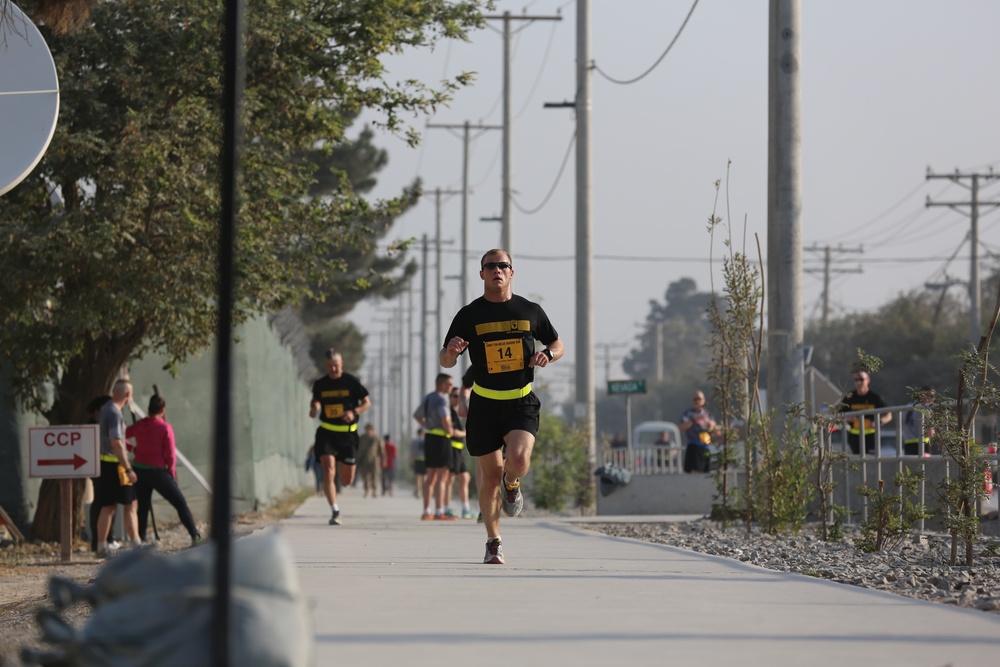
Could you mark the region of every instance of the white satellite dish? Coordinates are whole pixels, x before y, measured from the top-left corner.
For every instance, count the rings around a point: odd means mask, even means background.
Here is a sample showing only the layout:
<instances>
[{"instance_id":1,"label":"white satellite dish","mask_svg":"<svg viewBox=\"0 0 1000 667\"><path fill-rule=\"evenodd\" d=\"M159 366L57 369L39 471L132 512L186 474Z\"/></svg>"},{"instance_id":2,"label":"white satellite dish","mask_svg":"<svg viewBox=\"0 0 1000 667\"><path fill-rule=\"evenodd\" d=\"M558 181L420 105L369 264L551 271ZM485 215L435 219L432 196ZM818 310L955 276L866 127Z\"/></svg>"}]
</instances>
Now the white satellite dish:
<instances>
[{"instance_id":1,"label":"white satellite dish","mask_svg":"<svg viewBox=\"0 0 1000 667\"><path fill-rule=\"evenodd\" d=\"M58 116L59 100L58 80L54 63L48 47L37 28L13 2L8 2L5 7L6 15L0 27L0 38L0 196L10 191L30 173L42 158L53 136Z\"/></svg>"}]
</instances>

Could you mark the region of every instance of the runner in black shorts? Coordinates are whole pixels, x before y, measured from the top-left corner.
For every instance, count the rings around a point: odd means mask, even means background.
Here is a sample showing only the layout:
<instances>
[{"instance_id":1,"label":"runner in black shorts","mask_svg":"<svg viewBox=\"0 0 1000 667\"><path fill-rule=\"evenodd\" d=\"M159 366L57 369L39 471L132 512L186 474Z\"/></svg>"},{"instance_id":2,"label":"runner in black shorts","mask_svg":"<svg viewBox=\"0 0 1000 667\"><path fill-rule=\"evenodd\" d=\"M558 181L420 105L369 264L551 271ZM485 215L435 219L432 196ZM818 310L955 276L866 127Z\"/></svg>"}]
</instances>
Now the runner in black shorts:
<instances>
[{"instance_id":1,"label":"runner in black shorts","mask_svg":"<svg viewBox=\"0 0 1000 667\"><path fill-rule=\"evenodd\" d=\"M455 518L444 513L444 499L452 458L450 437L452 433L452 424L450 410L448 406L448 396L453 383L452 379L448 374L439 373L435 381L435 391L428 393L413 414L413 418L426 429L424 441L426 472L426 478L424 491L422 520L451 520ZM429 505L432 496L435 504L434 514L430 514Z\"/></svg>"},{"instance_id":2,"label":"runner in black shorts","mask_svg":"<svg viewBox=\"0 0 1000 667\"><path fill-rule=\"evenodd\" d=\"M499 532L500 508L509 517L520 512L523 502L518 479L529 471L531 453L538 428L539 401L531 389L534 367L544 367L562 356L565 347L541 306L512 293L511 282L514 272L510 255L504 250L492 249L482 257L480 276L484 282L484 295L461 309L454 318L439 356L440 364L446 368L454 367L460 354L468 348L474 381L466 425L468 451L476 458L482 481L478 495L488 536L485 563L504 563ZM506 459L500 452L506 445ZM545 346L538 350L536 341Z\"/></svg>"},{"instance_id":3,"label":"runner in black shorts","mask_svg":"<svg viewBox=\"0 0 1000 667\"><path fill-rule=\"evenodd\" d=\"M446 513L464 519L474 519L476 515L472 513L469 503L469 490L470 476L465 459L465 433L463 421L457 411L460 404L460 388L451 388L450 397L451 418L453 427L451 439L452 451L452 460L449 479L446 489L445 499ZM451 488L456 481L459 499L462 504L461 514L452 511L450 504Z\"/></svg>"},{"instance_id":4,"label":"runner in black shorts","mask_svg":"<svg viewBox=\"0 0 1000 667\"><path fill-rule=\"evenodd\" d=\"M354 375L343 372L343 357L336 349L329 349L325 354L325 366L327 374L313 383L310 418L320 417L320 424L315 437L315 453L323 472L323 489L331 508L330 525L340 525L339 514L334 483L335 463L339 463L340 480L343 485L350 485L354 478L358 443L357 424L359 415L371 408L371 401L367 390Z\"/></svg>"}]
</instances>

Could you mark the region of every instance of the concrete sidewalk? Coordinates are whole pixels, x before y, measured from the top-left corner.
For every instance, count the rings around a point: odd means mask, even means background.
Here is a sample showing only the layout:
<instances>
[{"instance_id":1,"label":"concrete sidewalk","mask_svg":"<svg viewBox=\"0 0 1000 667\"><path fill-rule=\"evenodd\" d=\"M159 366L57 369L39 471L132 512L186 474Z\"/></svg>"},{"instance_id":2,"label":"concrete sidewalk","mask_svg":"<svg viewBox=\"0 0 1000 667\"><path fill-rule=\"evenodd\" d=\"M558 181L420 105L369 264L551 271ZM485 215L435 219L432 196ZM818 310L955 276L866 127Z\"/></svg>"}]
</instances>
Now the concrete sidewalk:
<instances>
[{"instance_id":1,"label":"concrete sidewalk","mask_svg":"<svg viewBox=\"0 0 1000 667\"><path fill-rule=\"evenodd\" d=\"M507 565L484 566L485 529L473 521L420 522L420 502L405 490L392 497L362 499L360 490L348 489L338 498L344 526L327 526L329 510L322 498L312 498L280 526L294 554L303 590L314 606L316 665L530 667L649 665L763 665L979 667L996 664L1000 654L1000 615L951 607L759 568L731 560L591 532L572 520L519 518L502 520L501 531Z\"/></svg>"}]
</instances>

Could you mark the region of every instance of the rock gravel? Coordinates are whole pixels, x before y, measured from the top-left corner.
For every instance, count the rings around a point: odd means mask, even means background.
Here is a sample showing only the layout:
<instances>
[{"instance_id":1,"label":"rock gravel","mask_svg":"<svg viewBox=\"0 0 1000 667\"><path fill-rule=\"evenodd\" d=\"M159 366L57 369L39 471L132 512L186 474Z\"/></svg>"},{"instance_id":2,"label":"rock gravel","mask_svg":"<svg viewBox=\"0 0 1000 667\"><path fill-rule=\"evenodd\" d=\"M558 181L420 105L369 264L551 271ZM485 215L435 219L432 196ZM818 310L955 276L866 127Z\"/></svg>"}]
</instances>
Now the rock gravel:
<instances>
[{"instance_id":1,"label":"rock gravel","mask_svg":"<svg viewBox=\"0 0 1000 667\"><path fill-rule=\"evenodd\" d=\"M773 570L796 573L828 580L946 604L973 608L992 613L1000 613L1000 540L983 536L975 546L975 564L971 567L963 565L948 566L951 544L950 535L939 533L914 534L913 539L889 552L867 553L853 546L861 533L849 529L843 541L823 542L815 526L809 526L798 534L770 536L755 529L748 537L745 526L724 527L716 521L704 520L670 523L623 523L587 524L583 527L609 535L668 545L698 552L732 559ZM960 556L964 556L964 545L959 544Z\"/></svg>"}]
</instances>

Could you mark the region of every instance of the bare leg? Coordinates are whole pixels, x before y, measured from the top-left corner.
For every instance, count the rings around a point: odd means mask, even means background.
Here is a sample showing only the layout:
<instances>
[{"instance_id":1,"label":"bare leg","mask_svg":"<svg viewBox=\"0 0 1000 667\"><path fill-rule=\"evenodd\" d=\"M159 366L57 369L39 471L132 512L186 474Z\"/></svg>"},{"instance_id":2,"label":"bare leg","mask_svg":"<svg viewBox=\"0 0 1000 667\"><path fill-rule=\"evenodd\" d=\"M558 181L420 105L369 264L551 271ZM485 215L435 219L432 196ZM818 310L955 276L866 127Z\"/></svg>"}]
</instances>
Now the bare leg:
<instances>
[{"instance_id":1,"label":"bare leg","mask_svg":"<svg viewBox=\"0 0 1000 667\"><path fill-rule=\"evenodd\" d=\"M334 456L327 454L320 456L320 465L322 469L323 478L322 485L323 491L331 507L336 503L336 489L334 481L335 466L336 462Z\"/></svg>"},{"instance_id":2,"label":"bare leg","mask_svg":"<svg viewBox=\"0 0 1000 667\"><path fill-rule=\"evenodd\" d=\"M126 535L133 546L140 543L138 533L138 526L137 505L136 500L123 506L123 521Z\"/></svg>"},{"instance_id":3,"label":"bare leg","mask_svg":"<svg viewBox=\"0 0 1000 667\"><path fill-rule=\"evenodd\" d=\"M499 495L499 491L503 469L503 459L499 450L477 458L477 470L481 480L479 487L479 502L485 525L488 539L499 537L499 524L501 507Z\"/></svg>"},{"instance_id":4,"label":"bare leg","mask_svg":"<svg viewBox=\"0 0 1000 667\"><path fill-rule=\"evenodd\" d=\"M339 470L342 482L343 485L348 486L353 484L355 480L356 465L348 465L343 463L339 463Z\"/></svg>"}]
</instances>

